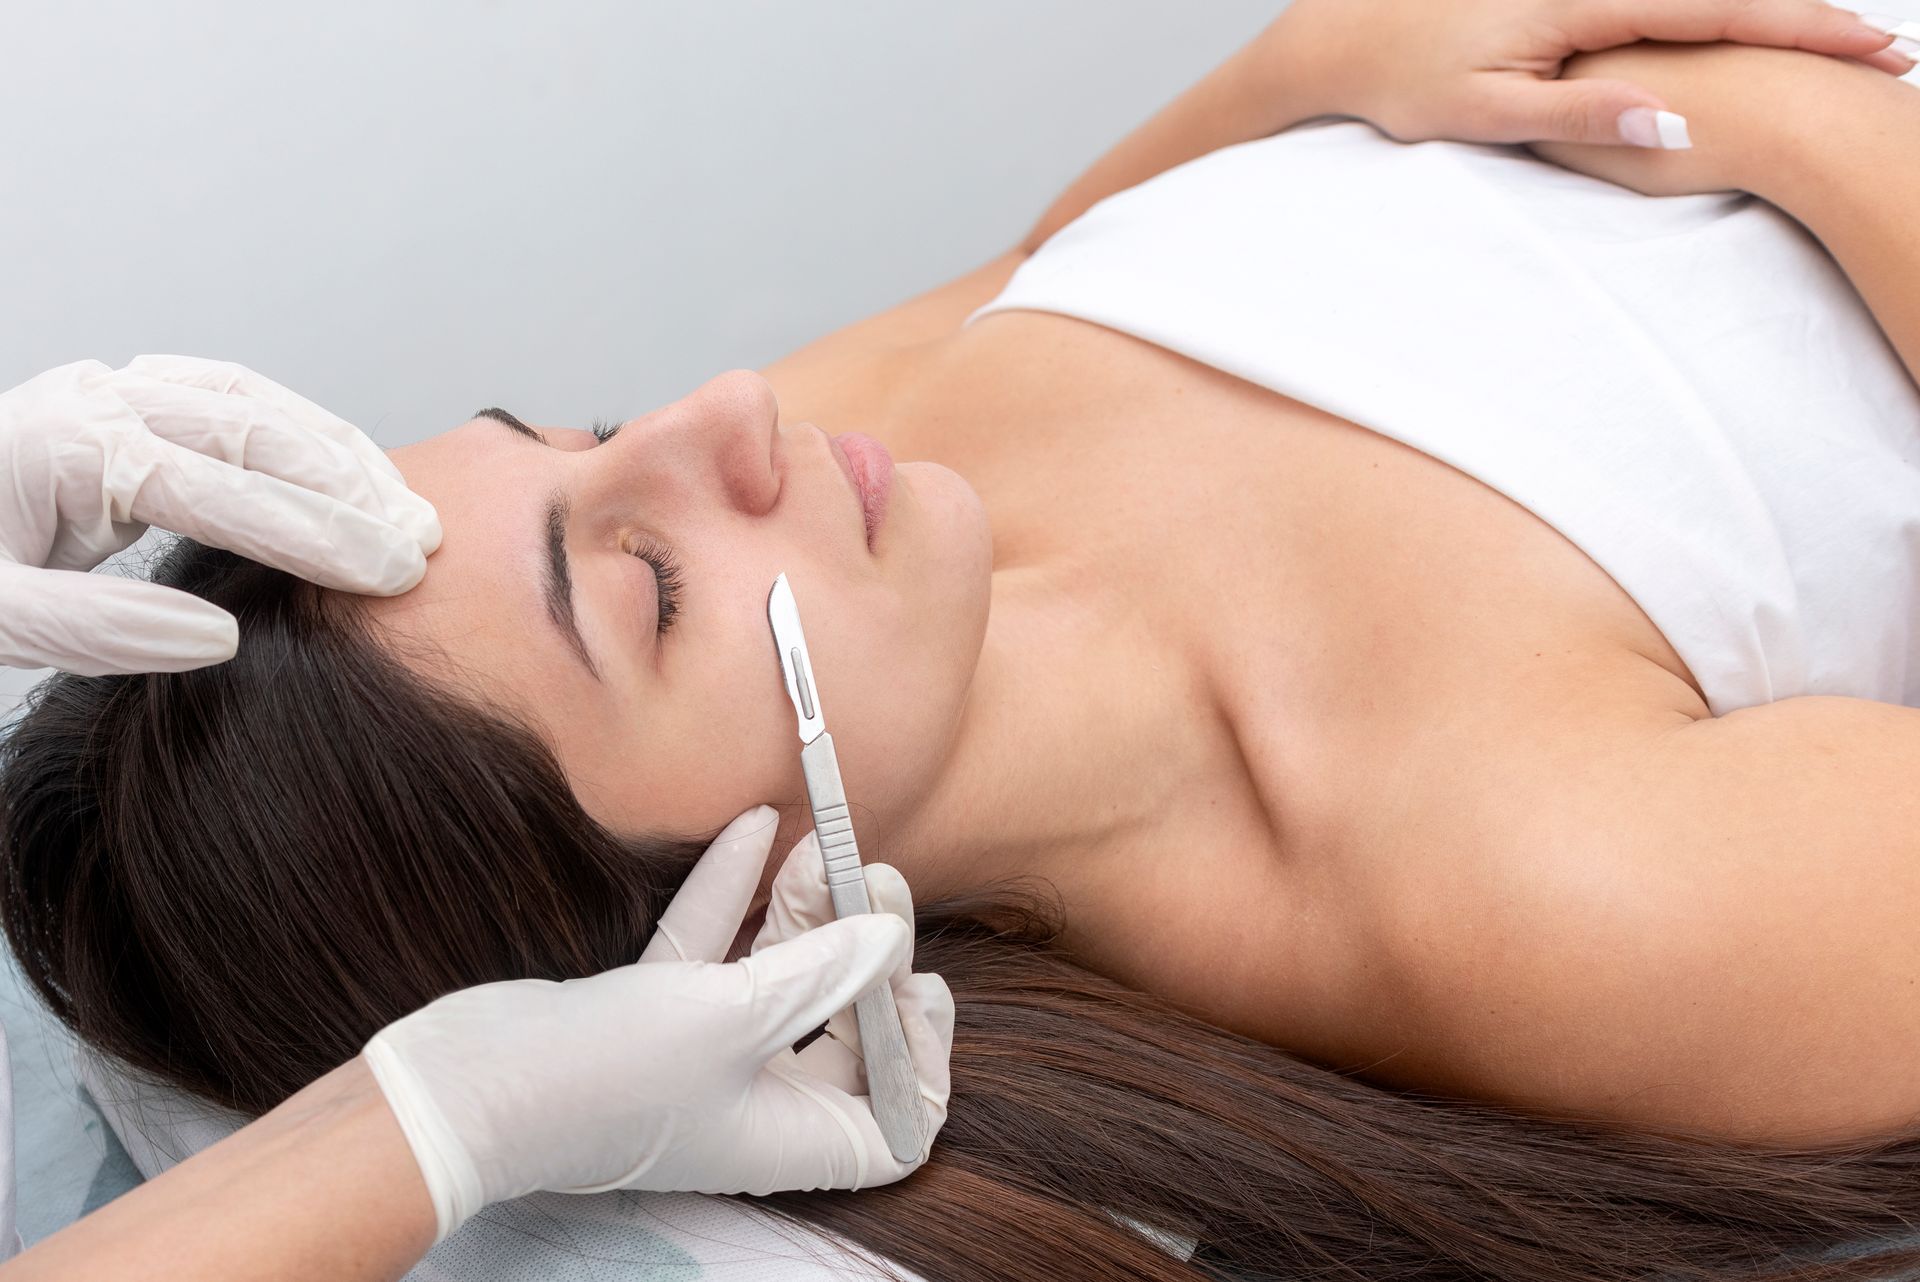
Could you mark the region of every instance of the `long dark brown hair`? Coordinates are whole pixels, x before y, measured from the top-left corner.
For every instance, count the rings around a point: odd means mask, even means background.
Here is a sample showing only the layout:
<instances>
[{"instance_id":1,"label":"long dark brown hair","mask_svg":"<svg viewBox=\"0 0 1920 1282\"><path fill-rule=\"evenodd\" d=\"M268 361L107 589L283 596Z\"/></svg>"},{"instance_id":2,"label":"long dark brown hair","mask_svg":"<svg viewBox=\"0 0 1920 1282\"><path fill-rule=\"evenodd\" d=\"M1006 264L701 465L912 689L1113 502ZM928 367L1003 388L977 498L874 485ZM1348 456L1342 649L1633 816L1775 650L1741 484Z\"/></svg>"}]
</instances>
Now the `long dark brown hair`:
<instances>
[{"instance_id":1,"label":"long dark brown hair","mask_svg":"<svg viewBox=\"0 0 1920 1282\"><path fill-rule=\"evenodd\" d=\"M452 989L510 977L575 977L633 961L664 904L713 833L623 838L589 819L534 728L416 676L346 599L227 553L180 540L152 576L233 609L242 624L238 658L182 674L53 678L38 688L0 754L0 886L10 947L51 1011L93 1048L205 1099L256 1115L354 1055L380 1027ZM788 1194L759 1200L771 1213L827 1229L938 1280L1281 1278L1492 1279L1508 1282L1893 1277L1920 1267L1920 1243L1887 1250L1889 1236L1920 1228L1920 1135L1809 1148L1757 1147L1380 1088L1208 1025L1077 966L1056 947L1059 913L1042 894L1004 888L919 908L918 965L945 975L957 1004L951 1112L929 1164L901 1184L855 1194ZM1166 1250L1121 1217L1198 1243L1188 1260Z\"/></svg>"}]
</instances>

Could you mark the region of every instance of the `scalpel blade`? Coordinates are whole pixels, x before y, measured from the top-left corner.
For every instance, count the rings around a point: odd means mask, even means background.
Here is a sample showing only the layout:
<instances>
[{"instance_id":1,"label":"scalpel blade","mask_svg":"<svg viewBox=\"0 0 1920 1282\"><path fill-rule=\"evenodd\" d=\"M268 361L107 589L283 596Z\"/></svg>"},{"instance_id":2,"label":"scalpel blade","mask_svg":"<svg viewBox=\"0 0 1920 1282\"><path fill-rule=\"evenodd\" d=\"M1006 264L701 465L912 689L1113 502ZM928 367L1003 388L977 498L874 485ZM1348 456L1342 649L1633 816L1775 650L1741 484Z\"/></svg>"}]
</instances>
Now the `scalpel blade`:
<instances>
[{"instance_id":1,"label":"scalpel blade","mask_svg":"<svg viewBox=\"0 0 1920 1282\"><path fill-rule=\"evenodd\" d=\"M797 715L799 739L804 743L810 743L825 731L824 718L796 603L786 576L783 572L774 581L768 600L768 614L788 695Z\"/></svg>"}]
</instances>

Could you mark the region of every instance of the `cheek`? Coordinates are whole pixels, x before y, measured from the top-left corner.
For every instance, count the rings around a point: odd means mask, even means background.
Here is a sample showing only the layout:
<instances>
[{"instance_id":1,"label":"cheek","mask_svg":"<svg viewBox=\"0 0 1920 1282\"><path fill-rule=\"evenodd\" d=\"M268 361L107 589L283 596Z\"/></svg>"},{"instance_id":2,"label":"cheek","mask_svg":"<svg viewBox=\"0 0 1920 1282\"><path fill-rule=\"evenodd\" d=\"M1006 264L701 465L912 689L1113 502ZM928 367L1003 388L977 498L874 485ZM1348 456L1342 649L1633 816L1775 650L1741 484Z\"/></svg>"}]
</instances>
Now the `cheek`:
<instances>
[{"instance_id":1,"label":"cheek","mask_svg":"<svg viewBox=\"0 0 1920 1282\"><path fill-rule=\"evenodd\" d=\"M687 680L675 686L665 706L636 710L647 726L646 775L656 781L655 801L686 832L716 828L755 804L805 800L796 721L779 676L770 635L763 651L751 653L740 647L700 656L700 681Z\"/></svg>"},{"instance_id":2,"label":"cheek","mask_svg":"<svg viewBox=\"0 0 1920 1282\"><path fill-rule=\"evenodd\" d=\"M850 800L860 819L890 823L890 817L911 810L934 784L947 761L979 653L985 615L984 588L968 582L960 592L951 581L924 583L929 592L916 606L909 597L889 616L874 617L869 626L841 635L831 667L815 652L815 664L824 685L823 696Z\"/></svg>"}]
</instances>

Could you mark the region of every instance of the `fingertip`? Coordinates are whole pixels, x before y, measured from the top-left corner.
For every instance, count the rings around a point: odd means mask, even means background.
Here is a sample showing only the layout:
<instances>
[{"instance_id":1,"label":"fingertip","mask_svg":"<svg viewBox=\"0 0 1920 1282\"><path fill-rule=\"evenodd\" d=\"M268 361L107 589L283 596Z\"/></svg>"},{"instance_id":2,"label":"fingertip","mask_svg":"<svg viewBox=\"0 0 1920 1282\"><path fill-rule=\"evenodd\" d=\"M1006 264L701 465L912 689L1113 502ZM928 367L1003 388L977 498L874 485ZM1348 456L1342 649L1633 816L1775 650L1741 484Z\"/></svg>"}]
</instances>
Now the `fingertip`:
<instances>
[{"instance_id":1,"label":"fingertip","mask_svg":"<svg viewBox=\"0 0 1920 1282\"><path fill-rule=\"evenodd\" d=\"M911 1012L913 1016L930 1024L945 1043L950 1045L954 1028L956 1009L951 989L942 976L934 972L916 972L895 988L896 1005L904 1012Z\"/></svg>"},{"instance_id":2,"label":"fingertip","mask_svg":"<svg viewBox=\"0 0 1920 1282\"><path fill-rule=\"evenodd\" d=\"M1878 35L1899 36L1920 27L1920 18L1912 18L1876 12L1859 12L1854 15L1859 26Z\"/></svg>"},{"instance_id":3,"label":"fingertip","mask_svg":"<svg viewBox=\"0 0 1920 1282\"><path fill-rule=\"evenodd\" d=\"M839 946L853 964L853 969L863 975L883 976L891 973L906 956L912 941L912 932L905 922L893 914L869 912L837 919L817 928L812 933L825 935L829 941Z\"/></svg>"},{"instance_id":4,"label":"fingertip","mask_svg":"<svg viewBox=\"0 0 1920 1282\"><path fill-rule=\"evenodd\" d=\"M1666 150L1688 149L1692 146L1688 121L1684 116L1670 111L1642 105L1627 108L1618 114L1616 121L1618 138L1613 141L1647 149Z\"/></svg>"},{"instance_id":5,"label":"fingertip","mask_svg":"<svg viewBox=\"0 0 1920 1282\"><path fill-rule=\"evenodd\" d=\"M110 598L105 598L92 623L97 633L94 644L104 654L111 654L114 672L172 672L192 670L228 661L237 655L239 638L237 618L228 611L183 591L135 580L123 580ZM165 636L164 648L157 647L151 638Z\"/></svg>"},{"instance_id":6,"label":"fingertip","mask_svg":"<svg viewBox=\"0 0 1920 1282\"><path fill-rule=\"evenodd\" d=\"M872 923L876 949L883 950L889 958L888 973L906 960L913 944L913 930L906 920L890 912L873 912L859 915L852 920L864 920Z\"/></svg>"},{"instance_id":7,"label":"fingertip","mask_svg":"<svg viewBox=\"0 0 1920 1282\"><path fill-rule=\"evenodd\" d=\"M767 806L758 805L733 818L708 845L657 922L654 935L642 953L642 961L681 960L723 961L737 936L759 883L777 823L777 813Z\"/></svg>"},{"instance_id":8,"label":"fingertip","mask_svg":"<svg viewBox=\"0 0 1920 1282\"><path fill-rule=\"evenodd\" d=\"M729 901L738 900L733 916L735 927L746 909L747 902L757 888L777 831L778 815L770 806L756 805L732 819L708 845L688 880L716 887L726 885Z\"/></svg>"},{"instance_id":9,"label":"fingertip","mask_svg":"<svg viewBox=\"0 0 1920 1282\"><path fill-rule=\"evenodd\" d=\"M444 531L436 510L423 499L421 501L425 509L415 535L421 548L423 555L430 556L439 548L443 540Z\"/></svg>"},{"instance_id":10,"label":"fingertip","mask_svg":"<svg viewBox=\"0 0 1920 1282\"><path fill-rule=\"evenodd\" d=\"M902 873L891 864L873 863L865 866L864 870L868 886L870 900L875 910L893 913L911 923L914 915L914 904L910 885Z\"/></svg>"},{"instance_id":11,"label":"fingertip","mask_svg":"<svg viewBox=\"0 0 1920 1282\"><path fill-rule=\"evenodd\" d=\"M224 662L236 657L239 642L237 618L229 613L222 611L221 617L209 627L207 637L208 642L206 650L208 664Z\"/></svg>"},{"instance_id":12,"label":"fingertip","mask_svg":"<svg viewBox=\"0 0 1920 1282\"><path fill-rule=\"evenodd\" d=\"M182 647L215 662L233 657L238 647L238 622L233 614L212 602L187 592L137 580L124 580L116 594L132 606L129 614L112 622L130 626L137 621L158 631L162 630Z\"/></svg>"},{"instance_id":13,"label":"fingertip","mask_svg":"<svg viewBox=\"0 0 1920 1282\"><path fill-rule=\"evenodd\" d=\"M885 980L905 953L909 933L897 916L861 913L827 923L760 949L735 964L753 977L752 989L771 1018L765 1045L767 1052L793 1043L801 1034L821 1024Z\"/></svg>"},{"instance_id":14,"label":"fingertip","mask_svg":"<svg viewBox=\"0 0 1920 1282\"><path fill-rule=\"evenodd\" d=\"M772 834L777 828L778 814L772 807L762 803L743 812L730 821L714 839L713 844L737 841L749 835L767 837L770 847Z\"/></svg>"},{"instance_id":15,"label":"fingertip","mask_svg":"<svg viewBox=\"0 0 1920 1282\"><path fill-rule=\"evenodd\" d=\"M396 596L410 591L423 580L427 567L426 555L417 541L402 531L387 540L391 554L389 568L375 579L367 590L367 595Z\"/></svg>"},{"instance_id":16,"label":"fingertip","mask_svg":"<svg viewBox=\"0 0 1920 1282\"><path fill-rule=\"evenodd\" d=\"M776 875L773 891L775 899L792 907L803 917L810 917L826 905L828 892L826 883L824 861L821 856L816 832L810 830L789 849Z\"/></svg>"},{"instance_id":17,"label":"fingertip","mask_svg":"<svg viewBox=\"0 0 1920 1282\"><path fill-rule=\"evenodd\" d=\"M232 660L238 652L238 626L236 618L222 609L217 615L195 614L190 622L172 633L176 646L173 658L164 667L157 664L149 670L183 671L214 665Z\"/></svg>"},{"instance_id":18,"label":"fingertip","mask_svg":"<svg viewBox=\"0 0 1920 1282\"><path fill-rule=\"evenodd\" d=\"M419 547L423 556L429 555L439 547L443 538L443 528L436 510L430 502L402 485L396 486L389 482L388 515L393 524Z\"/></svg>"}]
</instances>

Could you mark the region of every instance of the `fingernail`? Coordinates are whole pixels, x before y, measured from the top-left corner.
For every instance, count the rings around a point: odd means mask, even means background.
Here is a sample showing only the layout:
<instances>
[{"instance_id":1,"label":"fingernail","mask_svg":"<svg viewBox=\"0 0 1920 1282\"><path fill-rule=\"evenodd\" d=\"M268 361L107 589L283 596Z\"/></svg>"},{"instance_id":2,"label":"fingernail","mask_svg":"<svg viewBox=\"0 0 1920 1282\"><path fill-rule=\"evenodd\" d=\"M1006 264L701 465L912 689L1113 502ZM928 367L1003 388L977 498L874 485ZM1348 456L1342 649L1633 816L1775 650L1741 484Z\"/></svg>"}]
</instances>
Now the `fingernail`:
<instances>
[{"instance_id":1,"label":"fingernail","mask_svg":"<svg viewBox=\"0 0 1920 1282\"><path fill-rule=\"evenodd\" d=\"M1863 13L1858 15L1860 22L1881 33L1899 35L1910 20L1902 17L1876 13Z\"/></svg>"},{"instance_id":2,"label":"fingernail","mask_svg":"<svg viewBox=\"0 0 1920 1282\"><path fill-rule=\"evenodd\" d=\"M1889 47L1892 51L1912 59L1920 60L1920 40L1902 36L1896 38Z\"/></svg>"},{"instance_id":3,"label":"fingernail","mask_svg":"<svg viewBox=\"0 0 1920 1282\"><path fill-rule=\"evenodd\" d=\"M771 807L761 804L741 814L728 824L715 839L715 843L733 840L758 830L773 820L774 814Z\"/></svg>"},{"instance_id":4,"label":"fingernail","mask_svg":"<svg viewBox=\"0 0 1920 1282\"><path fill-rule=\"evenodd\" d=\"M1624 141L1635 146L1658 149L1686 149L1692 146L1685 117L1673 112L1637 107L1622 112L1618 120L1619 133Z\"/></svg>"}]
</instances>

